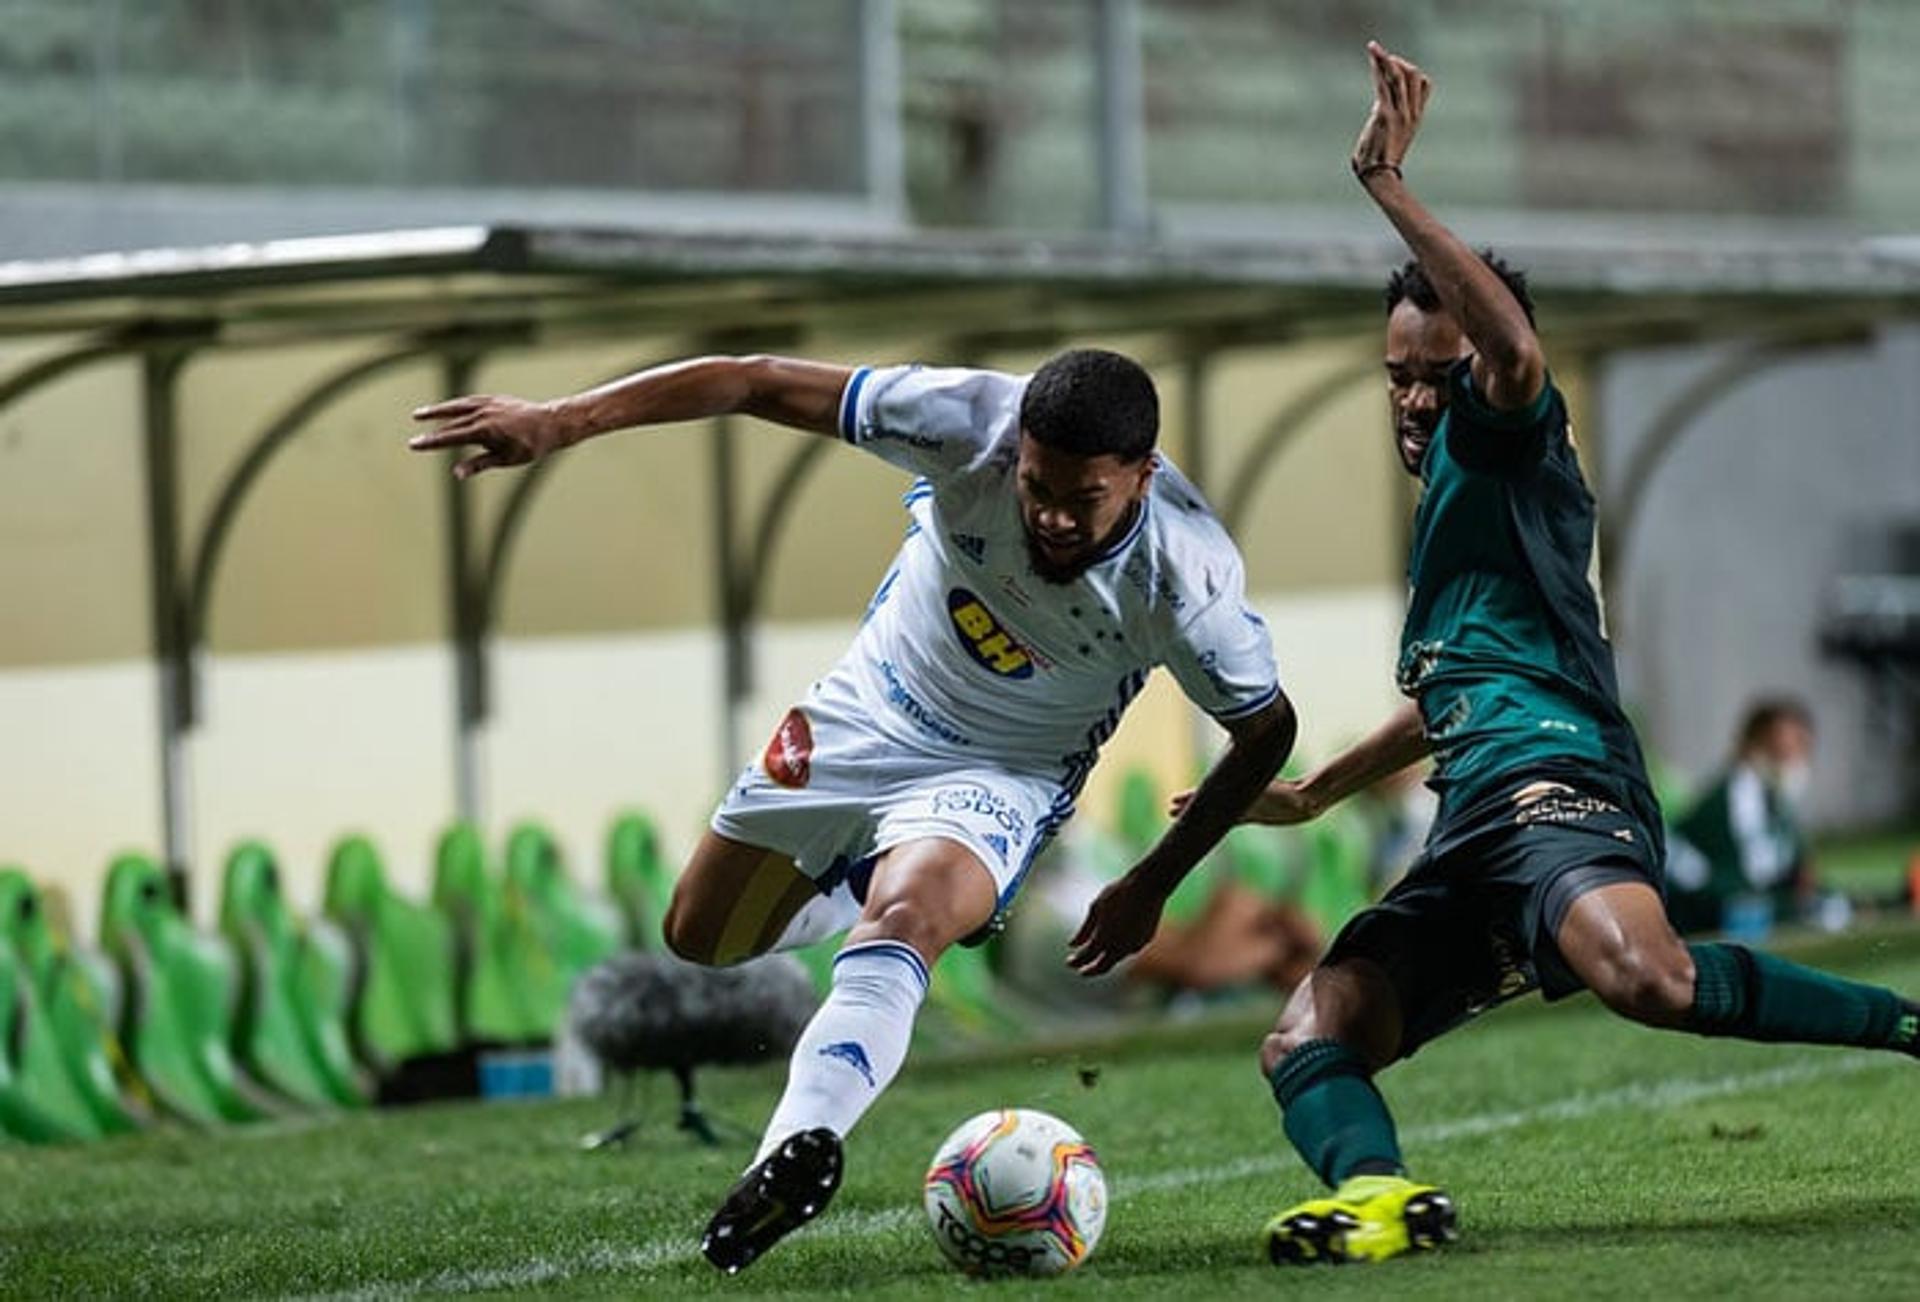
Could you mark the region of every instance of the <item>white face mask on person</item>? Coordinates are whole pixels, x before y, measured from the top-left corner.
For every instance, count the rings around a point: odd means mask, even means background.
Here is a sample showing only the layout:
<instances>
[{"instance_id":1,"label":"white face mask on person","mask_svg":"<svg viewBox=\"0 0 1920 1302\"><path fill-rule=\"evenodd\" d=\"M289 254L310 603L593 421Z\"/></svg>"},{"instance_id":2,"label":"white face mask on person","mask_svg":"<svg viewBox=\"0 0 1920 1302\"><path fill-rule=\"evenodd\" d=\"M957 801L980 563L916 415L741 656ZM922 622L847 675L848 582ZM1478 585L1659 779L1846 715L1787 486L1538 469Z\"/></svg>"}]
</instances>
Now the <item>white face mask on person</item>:
<instances>
[{"instance_id":1,"label":"white face mask on person","mask_svg":"<svg viewBox=\"0 0 1920 1302\"><path fill-rule=\"evenodd\" d=\"M1792 761L1774 768L1771 774L1772 784L1780 795L1789 803L1797 807L1804 805L1811 783L1811 765L1805 761Z\"/></svg>"}]
</instances>

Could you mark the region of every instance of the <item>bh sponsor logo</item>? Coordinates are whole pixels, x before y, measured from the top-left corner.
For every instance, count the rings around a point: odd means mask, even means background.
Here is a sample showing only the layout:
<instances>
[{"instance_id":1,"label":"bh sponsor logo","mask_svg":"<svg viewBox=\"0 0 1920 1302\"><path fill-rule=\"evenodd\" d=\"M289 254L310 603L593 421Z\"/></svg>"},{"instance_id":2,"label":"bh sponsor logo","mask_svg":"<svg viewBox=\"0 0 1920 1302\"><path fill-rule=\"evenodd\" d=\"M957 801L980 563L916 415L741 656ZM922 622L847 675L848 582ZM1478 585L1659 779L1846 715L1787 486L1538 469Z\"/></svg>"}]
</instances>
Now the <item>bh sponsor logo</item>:
<instances>
[{"instance_id":1,"label":"bh sponsor logo","mask_svg":"<svg viewBox=\"0 0 1920 1302\"><path fill-rule=\"evenodd\" d=\"M1035 670L1033 658L1023 646L1015 640L975 594L963 588L953 588L948 595L948 608L953 625L963 645L975 661L999 676L1016 679L1030 678Z\"/></svg>"},{"instance_id":2,"label":"bh sponsor logo","mask_svg":"<svg viewBox=\"0 0 1920 1302\"><path fill-rule=\"evenodd\" d=\"M808 719L797 707L789 710L774 733L762 758L763 767L770 778L779 785L794 789L805 788L810 778L810 759L814 744Z\"/></svg>"}]
</instances>

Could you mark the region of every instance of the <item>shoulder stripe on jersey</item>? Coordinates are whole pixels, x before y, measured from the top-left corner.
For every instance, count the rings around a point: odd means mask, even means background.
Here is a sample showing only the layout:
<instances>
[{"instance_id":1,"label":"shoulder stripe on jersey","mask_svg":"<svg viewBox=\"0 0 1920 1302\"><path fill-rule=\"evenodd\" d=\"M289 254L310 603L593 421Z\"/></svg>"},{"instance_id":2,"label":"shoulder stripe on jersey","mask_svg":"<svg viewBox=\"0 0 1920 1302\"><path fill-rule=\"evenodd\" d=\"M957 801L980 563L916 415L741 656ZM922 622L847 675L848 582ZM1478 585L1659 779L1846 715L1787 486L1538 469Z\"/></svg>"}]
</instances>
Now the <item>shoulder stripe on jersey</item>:
<instances>
[{"instance_id":1,"label":"shoulder stripe on jersey","mask_svg":"<svg viewBox=\"0 0 1920 1302\"><path fill-rule=\"evenodd\" d=\"M1250 715L1273 703L1279 697L1280 689L1277 682L1257 698L1248 703L1219 711L1210 711L1211 717L1221 721L1228 721Z\"/></svg>"},{"instance_id":2,"label":"shoulder stripe on jersey","mask_svg":"<svg viewBox=\"0 0 1920 1302\"><path fill-rule=\"evenodd\" d=\"M843 392L839 416L839 428L842 438L849 443L857 443L856 430L860 395L871 373L872 367L863 366L857 369L849 380Z\"/></svg>"}]
</instances>

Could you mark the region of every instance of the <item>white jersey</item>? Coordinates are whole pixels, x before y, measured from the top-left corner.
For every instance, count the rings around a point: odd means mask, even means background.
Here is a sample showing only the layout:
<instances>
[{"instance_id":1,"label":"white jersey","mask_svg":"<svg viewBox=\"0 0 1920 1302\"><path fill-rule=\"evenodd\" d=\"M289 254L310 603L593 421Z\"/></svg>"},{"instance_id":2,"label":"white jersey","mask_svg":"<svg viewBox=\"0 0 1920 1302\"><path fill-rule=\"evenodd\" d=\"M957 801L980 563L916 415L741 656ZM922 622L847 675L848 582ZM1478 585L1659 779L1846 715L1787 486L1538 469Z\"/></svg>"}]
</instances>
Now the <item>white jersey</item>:
<instances>
[{"instance_id":1,"label":"white jersey","mask_svg":"<svg viewBox=\"0 0 1920 1302\"><path fill-rule=\"evenodd\" d=\"M1279 688L1267 628L1245 603L1243 563L1233 542L1194 487L1162 457L1146 497L1129 530L1071 582L1051 583L1033 573L1015 487L1020 405L1028 378L975 369L857 369L841 397L840 426L844 439L920 476L904 497L912 517L907 538L872 600L855 641L831 677L856 694L873 727L897 743L931 755L1048 778L1070 801L1153 666L1166 665L1190 700L1223 722L1252 713L1275 701Z\"/></svg>"}]
</instances>

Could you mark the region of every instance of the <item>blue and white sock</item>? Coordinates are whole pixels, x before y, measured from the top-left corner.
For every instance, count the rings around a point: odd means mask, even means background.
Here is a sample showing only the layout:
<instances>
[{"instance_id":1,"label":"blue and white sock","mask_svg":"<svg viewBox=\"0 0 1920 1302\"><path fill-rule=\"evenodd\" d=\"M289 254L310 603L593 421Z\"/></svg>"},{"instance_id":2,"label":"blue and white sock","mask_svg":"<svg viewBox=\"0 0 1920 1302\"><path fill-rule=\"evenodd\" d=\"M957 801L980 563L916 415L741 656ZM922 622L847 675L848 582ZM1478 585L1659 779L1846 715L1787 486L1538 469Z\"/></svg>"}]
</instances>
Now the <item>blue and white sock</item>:
<instances>
[{"instance_id":1,"label":"blue and white sock","mask_svg":"<svg viewBox=\"0 0 1920 1302\"><path fill-rule=\"evenodd\" d=\"M843 1138L899 1071L906 1054L914 1020L928 987L928 971L918 952L893 940L876 940L845 948L834 960L831 992L800 1037L792 1056L787 1087L767 1126L755 1164L793 1133L823 1126Z\"/></svg>"}]
</instances>

